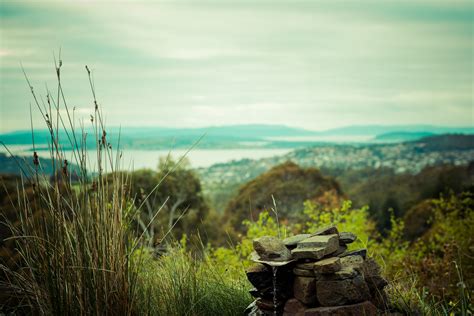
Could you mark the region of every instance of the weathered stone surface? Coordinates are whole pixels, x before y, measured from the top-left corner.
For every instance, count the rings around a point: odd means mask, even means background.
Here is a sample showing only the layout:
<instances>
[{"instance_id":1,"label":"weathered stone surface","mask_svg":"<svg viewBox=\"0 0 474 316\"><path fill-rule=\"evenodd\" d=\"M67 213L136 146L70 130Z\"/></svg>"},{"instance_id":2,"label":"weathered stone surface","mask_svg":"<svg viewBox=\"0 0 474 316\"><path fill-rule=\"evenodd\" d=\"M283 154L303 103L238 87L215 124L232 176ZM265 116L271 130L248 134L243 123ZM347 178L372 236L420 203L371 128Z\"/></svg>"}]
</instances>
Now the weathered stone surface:
<instances>
[{"instance_id":1,"label":"weathered stone surface","mask_svg":"<svg viewBox=\"0 0 474 316\"><path fill-rule=\"evenodd\" d=\"M331 256L339 256L345 252L346 252L348 247L345 245L341 245L341 242L337 251L331 254Z\"/></svg>"},{"instance_id":2,"label":"weathered stone surface","mask_svg":"<svg viewBox=\"0 0 474 316\"><path fill-rule=\"evenodd\" d=\"M381 275L381 271L380 267L373 258L369 258L363 262L362 267L363 274L371 292L375 292L378 290L382 290L388 283Z\"/></svg>"},{"instance_id":3,"label":"weathered stone surface","mask_svg":"<svg viewBox=\"0 0 474 316\"><path fill-rule=\"evenodd\" d=\"M246 270L246 274L249 281L255 288L260 289L266 288L270 286L272 286L272 273L269 268L262 264L258 263L251 266Z\"/></svg>"},{"instance_id":4,"label":"weathered stone surface","mask_svg":"<svg viewBox=\"0 0 474 316\"><path fill-rule=\"evenodd\" d=\"M321 274L317 273L317 276L319 280L328 281L333 281L349 279L353 278L357 276L361 275L359 271L351 267L342 267L342 269L334 273L330 274Z\"/></svg>"},{"instance_id":5,"label":"weathered stone surface","mask_svg":"<svg viewBox=\"0 0 474 316\"><path fill-rule=\"evenodd\" d=\"M331 254L338 250L339 246L338 235L334 234L332 235L328 235L314 236L303 240L297 243L297 247L291 251L292 255L297 259L308 258L316 259L320 259L327 255Z\"/></svg>"},{"instance_id":6,"label":"weathered stone surface","mask_svg":"<svg viewBox=\"0 0 474 316\"><path fill-rule=\"evenodd\" d=\"M349 244L354 242L357 238L358 237L354 234L350 232L343 232L339 233L339 240L341 244Z\"/></svg>"},{"instance_id":7,"label":"weathered stone surface","mask_svg":"<svg viewBox=\"0 0 474 316\"><path fill-rule=\"evenodd\" d=\"M317 301L323 306L337 306L358 303L370 299L370 293L362 275L357 275L356 277L339 280L318 280L316 284Z\"/></svg>"},{"instance_id":8,"label":"weathered stone surface","mask_svg":"<svg viewBox=\"0 0 474 316\"><path fill-rule=\"evenodd\" d=\"M303 269L295 268L293 270L293 274L297 276L315 277L315 274L314 270Z\"/></svg>"},{"instance_id":9,"label":"weathered stone surface","mask_svg":"<svg viewBox=\"0 0 474 316\"><path fill-rule=\"evenodd\" d=\"M297 247L300 248L325 248L329 246L335 248L334 252L338 247L339 246L338 241L338 235L336 234L332 234L330 235L323 235L313 236L309 238L307 238L297 243ZM336 247L333 246L336 245Z\"/></svg>"},{"instance_id":10,"label":"weathered stone surface","mask_svg":"<svg viewBox=\"0 0 474 316\"><path fill-rule=\"evenodd\" d=\"M314 259L320 259L324 257L326 253L326 248L296 248L291 251L292 255L295 259L303 259L307 258Z\"/></svg>"},{"instance_id":11,"label":"weathered stone surface","mask_svg":"<svg viewBox=\"0 0 474 316\"><path fill-rule=\"evenodd\" d=\"M304 304L309 305L309 306L313 305L317 302L316 299L316 278L296 276L294 282L293 293L294 297Z\"/></svg>"},{"instance_id":12,"label":"weathered stone surface","mask_svg":"<svg viewBox=\"0 0 474 316\"><path fill-rule=\"evenodd\" d=\"M377 309L370 301L366 301L361 303L350 305L340 306L311 308L306 310L304 315L307 316L377 316Z\"/></svg>"},{"instance_id":13,"label":"weathered stone surface","mask_svg":"<svg viewBox=\"0 0 474 316\"><path fill-rule=\"evenodd\" d=\"M334 273L340 270L342 266L339 257L332 257L330 258L324 259L315 263L314 264L314 270L316 273L327 274Z\"/></svg>"},{"instance_id":14,"label":"weathered stone surface","mask_svg":"<svg viewBox=\"0 0 474 316\"><path fill-rule=\"evenodd\" d=\"M365 249L361 249L349 251L344 253L338 256L340 257L344 257L357 255L360 256L365 259L367 256L367 249L363 248Z\"/></svg>"},{"instance_id":15,"label":"weathered stone surface","mask_svg":"<svg viewBox=\"0 0 474 316\"><path fill-rule=\"evenodd\" d=\"M287 238L283 240L284 245L290 248L292 247L296 247L297 243L301 241L310 237L312 236L309 234L297 234L299 235L292 236Z\"/></svg>"},{"instance_id":16,"label":"weathered stone surface","mask_svg":"<svg viewBox=\"0 0 474 316\"><path fill-rule=\"evenodd\" d=\"M350 256L342 257L341 256L340 261L344 268L345 267L361 268L364 263L364 260L362 256L356 255L352 255Z\"/></svg>"},{"instance_id":17,"label":"weathered stone surface","mask_svg":"<svg viewBox=\"0 0 474 316\"><path fill-rule=\"evenodd\" d=\"M298 263L294 266L299 269L310 270L314 270L314 265L315 261L311 261L311 262Z\"/></svg>"},{"instance_id":18,"label":"weathered stone surface","mask_svg":"<svg viewBox=\"0 0 474 316\"><path fill-rule=\"evenodd\" d=\"M284 307L284 311L283 315L286 316L291 316L289 315L296 316L304 316L304 313L307 307L306 305L305 305L295 298L290 298L286 303Z\"/></svg>"},{"instance_id":19,"label":"weathered stone surface","mask_svg":"<svg viewBox=\"0 0 474 316\"><path fill-rule=\"evenodd\" d=\"M277 261L287 261L291 259L291 253L281 240L275 237L268 236L264 236L253 240L254 249L260 257L260 258L264 260Z\"/></svg>"},{"instance_id":20,"label":"weathered stone surface","mask_svg":"<svg viewBox=\"0 0 474 316\"><path fill-rule=\"evenodd\" d=\"M332 225L330 226L323 227L319 229L315 232L311 234L312 236L325 235L339 234L338 230L337 230L336 226Z\"/></svg>"}]
</instances>

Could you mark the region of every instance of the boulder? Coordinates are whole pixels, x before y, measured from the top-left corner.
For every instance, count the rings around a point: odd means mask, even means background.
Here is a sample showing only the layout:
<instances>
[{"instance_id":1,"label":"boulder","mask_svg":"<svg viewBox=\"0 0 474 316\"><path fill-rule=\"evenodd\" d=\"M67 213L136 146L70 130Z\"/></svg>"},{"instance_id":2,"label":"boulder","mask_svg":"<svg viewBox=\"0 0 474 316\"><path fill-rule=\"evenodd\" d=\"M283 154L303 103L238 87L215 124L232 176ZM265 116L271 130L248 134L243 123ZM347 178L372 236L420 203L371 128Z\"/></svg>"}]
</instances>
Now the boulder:
<instances>
[{"instance_id":1,"label":"boulder","mask_svg":"<svg viewBox=\"0 0 474 316\"><path fill-rule=\"evenodd\" d=\"M296 247L297 243L301 241L310 237L312 236L309 234L297 234L299 235L292 236L287 238L283 240L284 245L289 248L293 248Z\"/></svg>"},{"instance_id":2,"label":"boulder","mask_svg":"<svg viewBox=\"0 0 474 316\"><path fill-rule=\"evenodd\" d=\"M253 240L254 251L255 250L262 260L279 261L287 261L291 259L291 252L284 244L281 240L275 237L268 236L264 236Z\"/></svg>"},{"instance_id":3,"label":"boulder","mask_svg":"<svg viewBox=\"0 0 474 316\"><path fill-rule=\"evenodd\" d=\"M340 261L343 267L353 267L351 268L361 269L364 263L364 260L362 256L356 255L352 255L350 256L342 257L341 256Z\"/></svg>"},{"instance_id":4,"label":"boulder","mask_svg":"<svg viewBox=\"0 0 474 316\"><path fill-rule=\"evenodd\" d=\"M316 291L318 302L323 306L337 306L357 303L365 301L370 299L370 293L362 275L358 275L354 277L338 280L318 280L316 284Z\"/></svg>"},{"instance_id":5,"label":"boulder","mask_svg":"<svg viewBox=\"0 0 474 316\"><path fill-rule=\"evenodd\" d=\"M295 298L304 304L310 306L316 304L317 300L316 299L316 278L308 277L296 276L294 280L293 294Z\"/></svg>"},{"instance_id":6,"label":"boulder","mask_svg":"<svg viewBox=\"0 0 474 316\"><path fill-rule=\"evenodd\" d=\"M329 274L337 272L340 270L342 266L339 257L333 257L325 259L314 263L313 268L314 266L314 270L316 273L325 274Z\"/></svg>"},{"instance_id":7,"label":"boulder","mask_svg":"<svg viewBox=\"0 0 474 316\"><path fill-rule=\"evenodd\" d=\"M340 233L339 234L339 239L340 243L345 245L348 244L353 243L357 238L358 237L354 234L350 232L342 232Z\"/></svg>"},{"instance_id":8,"label":"boulder","mask_svg":"<svg viewBox=\"0 0 474 316\"><path fill-rule=\"evenodd\" d=\"M311 308L306 310L304 315L307 316L377 316L377 309L370 301L365 301L360 303L351 305L340 306Z\"/></svg>"}]
</instances>

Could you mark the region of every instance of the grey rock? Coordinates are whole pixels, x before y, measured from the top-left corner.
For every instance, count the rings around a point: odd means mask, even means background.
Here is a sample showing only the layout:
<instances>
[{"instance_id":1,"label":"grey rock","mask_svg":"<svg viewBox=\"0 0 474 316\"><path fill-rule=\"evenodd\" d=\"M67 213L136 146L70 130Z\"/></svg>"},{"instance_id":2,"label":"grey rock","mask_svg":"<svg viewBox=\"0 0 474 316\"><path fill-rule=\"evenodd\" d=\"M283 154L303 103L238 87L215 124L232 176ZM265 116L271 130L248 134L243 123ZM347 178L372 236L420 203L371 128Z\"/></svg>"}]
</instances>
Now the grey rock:
<instances>
[{"instance_id":1,"label":"grey rock","mask_svg":"<svg viewBox=\"0 0 474 316\"><path fill-rule=\"evenodd\" d=\"M351 267L360 270L362 267L364 263L364 260L362 256L356 255L350 255L352 256L348 256L340 258L340 261L343 267Z\"/></svg>"},{"instance_id":2,"label":"grey rock","mask_svg":"<svg viewBox=\"0 0 474 316\"><path fill-rule=\"evenodd\" d=\"M293 289L294 297L304 304L309 306L316 304L316 278L296 276L294 281L294 285Z\"/></svg>"},{"instance_id":3,"label":"grey rock","mask_svg":"<svg viewBox=\"0 0 474 316\"><path fill-rule=\"evenodd\" d=\"M281 240L275 237L268 236L264 236L253 240L253 245L256 252L260 257L261 260L278 261L282 262L283 261L287 261L291 259L291 253Z\"/></svg>"},{"instance_id":4,"label":"grey rock","mask_svg":"<svg viewBox=\"0 0 474 316\"><path fill-rule=\"evenodd\" d=\"M354 234L350 232L343 232L339 233L339 239L341 244L349 244L354 242L357 238L358 237Z\"/></svg>"},{"instance_id":5,"label":"grey rock","mask_svg":"<svg viewBox=\"0 0 474 316\"><path fill-rule=\"evenodd\" d=\"M318 302L323 306L338 306L362 302L370 299L370 293L366 283L362 275L355 276L357 277L340 280L318 280L316 283L316 290Z\"/></svg>"},{"instance_id":6,"label":"grey rock","mask_svg":"<svg viewBox=\"0 0 474 316\"><path fill-rule=\"evenodd\" d=\"M291 251L291 252L294 258L297 259L304 259L308 258L315 259L319 259L323 258L326 254L326 248L296 248Z\"/></svg>"},{"instance_id":7,"label":"grey rock","mask_svg":"<svg viewBox=\"0 0 474 316\"><path fill-rule=\"evenodd\" d=\"M341 262L339 257L333 257L325 259L324 259L315 263L314 264L314 270L316 273L325 274L329 274L337 272L342 268Z\"/></svg>"},{"instance_id":8,"label":"grey rock","mask_svg":"<svg viewBox=\"0 0 474 316\"><path fill-rule=\"evenodd\" d=\"M299 259L306 259L304 258L316 259L318 260L324 257L337 251L339 247L338 235L334 234L332 235L328 235L314 236L301 241L297 244L297 248L293 249L291 252L294 258Z\"/></svg>"},{"instance_id":9,"label":"grey rock","mask_svg":"<svg viewBox=\"0 0 474 316\"><path fill-rule=\"evenodd\" d=\"M312 270L304 269L294 268L293 270L293 274L297 276L315 277L315 272Z\"/></svg>"},{"instance_id":10,"label":"grey rock","mask_svg":"<svg viewBox=\"0 0 474 316\"><path fill-rule=\"evenodd\" d=\"M315 261L310 261L312 262L297 263L295 266L295 268L307 270L309 270L313 271L314 269L314 265Z\"/></svg>"},{"instance_id":11,"label":"grey rock","mask_svg":"<svg viewBox=\"0 0 474 316\"><path fill-rule=\"evenodd\" d=\"M352 250L352 251L345 252L342 254L338 256L340 257L354 256L356 255L360 256L365 259L367 256L367 249L363 248L365 249Z\"/></svg>"},{"instance_id":12,"label":"grey rock","mask_svg":"<svg viewBox=\"0 0 474 316\"><path fill-rule=\"evenodd\" d=\"M339 245L338 239L338 235L336 234L332 234L330 235L323 235L313 236L309 238L307 238L297 243L297 247L300 248L318 248L327 247L328 245L333 246L335 245L335 249L337 250Z\"/></svg>"},{"instance_id":13,"label":"grey rock","mask_svg":"<svg viewBox=\"0 0 474 316\"><path fill-rule=\"evenodd\" d=\"M325 235L339 234L339 233L336 226L332 225L331 226L327 226L319 229L315 232L311 234L312 236Z\"/></svg>"},{"instance_id":14,"label":"grey rock","mask_svg":"<svg viewBox=\"0 0 474 316\"><path fill-rule=\"evenodd\" d=\"M290 248L292 247L296 247L297 243L301 241L310 237L312 236L309 234L297 234L299 235L292 236L284 239L283 241L284 245Z\"/></svg>"}]
</instances>

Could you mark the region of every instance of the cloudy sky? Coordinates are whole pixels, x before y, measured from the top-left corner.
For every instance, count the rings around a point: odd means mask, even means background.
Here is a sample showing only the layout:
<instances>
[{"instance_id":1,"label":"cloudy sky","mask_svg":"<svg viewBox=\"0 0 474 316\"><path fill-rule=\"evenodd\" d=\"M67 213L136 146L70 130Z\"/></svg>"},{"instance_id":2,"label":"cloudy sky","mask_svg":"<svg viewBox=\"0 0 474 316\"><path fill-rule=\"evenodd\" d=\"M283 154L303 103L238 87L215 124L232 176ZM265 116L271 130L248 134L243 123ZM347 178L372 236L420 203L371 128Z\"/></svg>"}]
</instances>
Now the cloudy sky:
<instances>
[{"instance_id":1,"label":"cloudy sky","mask_svg":"<svg viewBox=\"0 0 474 316\"><path fill-rule=\"evenodd\" d=\"M0 132L29 128L29 104L32 100L20 67L22 63L37 92L43 94L46 86L55 90L53 54L62 51L64 89L70 105L75 107L77 115L87 117L93 108L85 68L86 63L93 70L99 102L103 106L108 125L196 127L200 126L256 123L283 124L317 130L356 124L431 124L453 126L473 126L473 7L471 1L361 1L255 2L217 1L213 2L97 1L17 1L0 0ZM34 113L35 121L39 119L39 113Z\"/></svg>"}]
</instances>

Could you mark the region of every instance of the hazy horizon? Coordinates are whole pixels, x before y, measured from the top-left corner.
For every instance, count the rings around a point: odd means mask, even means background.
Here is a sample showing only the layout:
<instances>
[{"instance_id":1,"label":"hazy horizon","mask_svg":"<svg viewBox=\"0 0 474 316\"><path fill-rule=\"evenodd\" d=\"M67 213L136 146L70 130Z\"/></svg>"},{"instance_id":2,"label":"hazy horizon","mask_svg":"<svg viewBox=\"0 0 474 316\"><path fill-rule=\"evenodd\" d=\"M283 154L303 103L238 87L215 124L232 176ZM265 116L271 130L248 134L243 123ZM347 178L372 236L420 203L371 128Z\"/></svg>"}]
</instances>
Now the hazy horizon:
<instances>
[{"instance_id":1,"label":"hazy horizon","mask_svg":"<svg viewBox=\"0 0 474 316\"><path fill-rule=\"evenodd\" d=\"M99 103L104 112L108 126L197 128L201 127L249 124L276 124L316 131L355 125L428 125L456 127L473 126L473 5L468 1L401 1L344 3L331 1L290 3L281 1L260 3L236 2L229 4L209 1L201 2L159 3L148 1L4 1L0 2L0 133L30 129L29 106L32 100L20 66L21 61L38 94L45 95L45 82L51 90L55 90L53 55L61 48L63 64L62 75L64 89L70 108L76 107L75 116L87 120L93 108L84 65L88 65L93 71ZM34 111L34 128L43 128L39 113Z\"/></svg>"}]
</instances>

